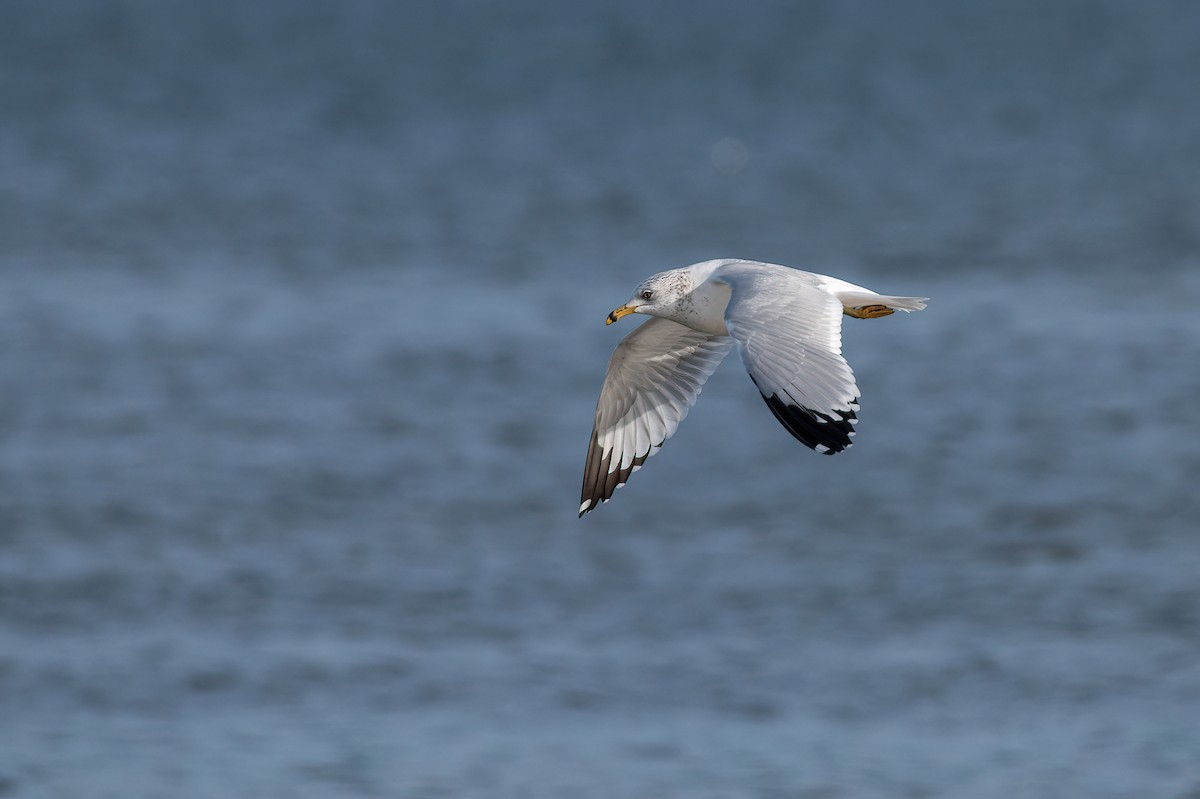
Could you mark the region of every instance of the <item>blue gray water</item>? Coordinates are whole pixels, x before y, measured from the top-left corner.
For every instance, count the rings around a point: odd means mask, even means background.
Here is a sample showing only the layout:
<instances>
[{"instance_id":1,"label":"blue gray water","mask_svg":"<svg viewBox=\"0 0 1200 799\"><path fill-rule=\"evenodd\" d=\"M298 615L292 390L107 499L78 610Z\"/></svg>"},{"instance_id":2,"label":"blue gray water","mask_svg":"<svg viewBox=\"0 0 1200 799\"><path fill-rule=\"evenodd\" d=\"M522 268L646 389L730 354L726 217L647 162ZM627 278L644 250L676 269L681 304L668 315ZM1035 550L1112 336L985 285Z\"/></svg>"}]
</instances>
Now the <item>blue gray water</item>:
<instances>
[{"instance_id":1,"label":"blue gray water","mask_svg":"<svg viewBox=\"0 0 1200 799\"><path fill-rule=\"evenodd\" d=\"M5 6L0 27L0 795L24 797L807 797L1197 797L1200 781L1200 107L1199 6L1191 3L830 3L558 5L520 2L235 4L228 3L65 2ZM633 320L605 329L603 318L648 273L727 254L787 263L895 293L933 297L925 313L846 323L845 348L864 394L857 446L837 458L818 457L787 437L733 358L719 371L677 436L607 507L575 519L585 447L606 358Z\"/></svg>"}]
</instances>

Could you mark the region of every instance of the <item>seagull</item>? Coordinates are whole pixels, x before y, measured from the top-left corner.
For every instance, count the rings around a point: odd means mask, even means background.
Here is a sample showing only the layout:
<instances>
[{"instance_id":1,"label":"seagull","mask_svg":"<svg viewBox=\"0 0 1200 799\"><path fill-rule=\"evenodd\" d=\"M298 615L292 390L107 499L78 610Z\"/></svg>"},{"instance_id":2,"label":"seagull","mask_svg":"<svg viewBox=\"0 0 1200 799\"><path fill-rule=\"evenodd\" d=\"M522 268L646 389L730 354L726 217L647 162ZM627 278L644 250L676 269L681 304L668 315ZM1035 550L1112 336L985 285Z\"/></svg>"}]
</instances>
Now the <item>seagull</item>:
<instances>
[{"instance_id":1,"label":"seagull","mask_svg":"<svg viewBox=\"0 0 1200 799\"><path fill-rule=\"evenodd\" d=\"M599 398L585 464L579 517L603 504L673 435L700 393L703 385L736 343L743 363L771 412L790 434L819 453L833 455L851 446L860 397L851 368L841 354L841 316L868 319L924 309L927 298L886 296L836 278L779 265L740 259L717 259L659 273L641 283L626 303L608 314L606 325L634 313L653 317L625 336L612 355Z\"/></svg>"}]
</instances>

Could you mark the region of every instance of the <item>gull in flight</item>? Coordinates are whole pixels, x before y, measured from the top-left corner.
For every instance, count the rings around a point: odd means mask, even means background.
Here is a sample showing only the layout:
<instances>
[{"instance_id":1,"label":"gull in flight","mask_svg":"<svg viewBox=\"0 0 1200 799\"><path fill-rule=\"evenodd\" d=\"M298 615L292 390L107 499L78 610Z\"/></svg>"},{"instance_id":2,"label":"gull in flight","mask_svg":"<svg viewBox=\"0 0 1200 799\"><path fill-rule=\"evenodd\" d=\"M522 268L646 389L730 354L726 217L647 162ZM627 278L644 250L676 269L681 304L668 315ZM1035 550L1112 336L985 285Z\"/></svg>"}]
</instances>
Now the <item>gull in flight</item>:
<instances>
[{"instance_id":1,"label":"gull in flight","mask_svg":"<svg viewBox=\"0 0 1200 799\"><path fill-rule=\"evenodd\" d=\"M736 343L743 363L772 413L789 433L816 452L832 455L850 447L857 416L859 394L852 371L841 353L841 316L868 319L924 309L926 298L886 296L838 279L783 266L738 259L719 259L656 274L638 286L629 301L609 314L606 325L634 312L654 316L624 337L611 357L597 407L585 465L579 517L603 503L671 437L696 400L704 383Z\"/></svg>"}]
</instances>

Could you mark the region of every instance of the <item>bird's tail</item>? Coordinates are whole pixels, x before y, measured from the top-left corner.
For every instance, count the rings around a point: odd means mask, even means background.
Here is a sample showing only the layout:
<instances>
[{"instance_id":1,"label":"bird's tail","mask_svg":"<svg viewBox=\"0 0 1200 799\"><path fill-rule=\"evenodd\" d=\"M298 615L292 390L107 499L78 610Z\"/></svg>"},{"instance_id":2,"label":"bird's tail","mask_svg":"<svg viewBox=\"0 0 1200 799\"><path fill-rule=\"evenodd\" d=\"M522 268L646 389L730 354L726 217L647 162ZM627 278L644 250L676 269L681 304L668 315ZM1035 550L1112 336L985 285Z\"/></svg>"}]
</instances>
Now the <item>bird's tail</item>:
<instances>
[{"instance_id":1,"label":"bird's tail","mask_svg":"<svg viewBox=\"0 0 1200 799\"><path fill-rule=\"evenodd\" d=\"M921 297L903 297L879 295L871 292L837 292L838 299L848 308L858 308L873 305L883 305L890 309L908 312L923 310L929 298Z\"/></svg>"}]
</instances>

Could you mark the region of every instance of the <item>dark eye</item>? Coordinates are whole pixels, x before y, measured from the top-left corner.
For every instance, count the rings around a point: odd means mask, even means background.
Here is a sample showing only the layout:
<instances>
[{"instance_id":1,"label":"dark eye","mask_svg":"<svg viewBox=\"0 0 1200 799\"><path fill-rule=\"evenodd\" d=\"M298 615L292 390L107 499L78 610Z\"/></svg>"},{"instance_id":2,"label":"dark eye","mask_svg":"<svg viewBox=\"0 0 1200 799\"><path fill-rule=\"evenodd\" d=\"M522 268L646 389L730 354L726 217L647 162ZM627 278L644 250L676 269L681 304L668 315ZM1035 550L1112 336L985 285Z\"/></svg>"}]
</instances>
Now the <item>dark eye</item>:
<instances>
[{"instance_id":1,"label":"dark eye","mask_svg":"<svg viewBox=\"0 0 1200 799\"><path fill-rule=\"evenodd\" d=\"M649 290L644 290L641 294L642 299L647 300L651 300L653 297L653 292Z\"/></svg>"}]
</instances>

